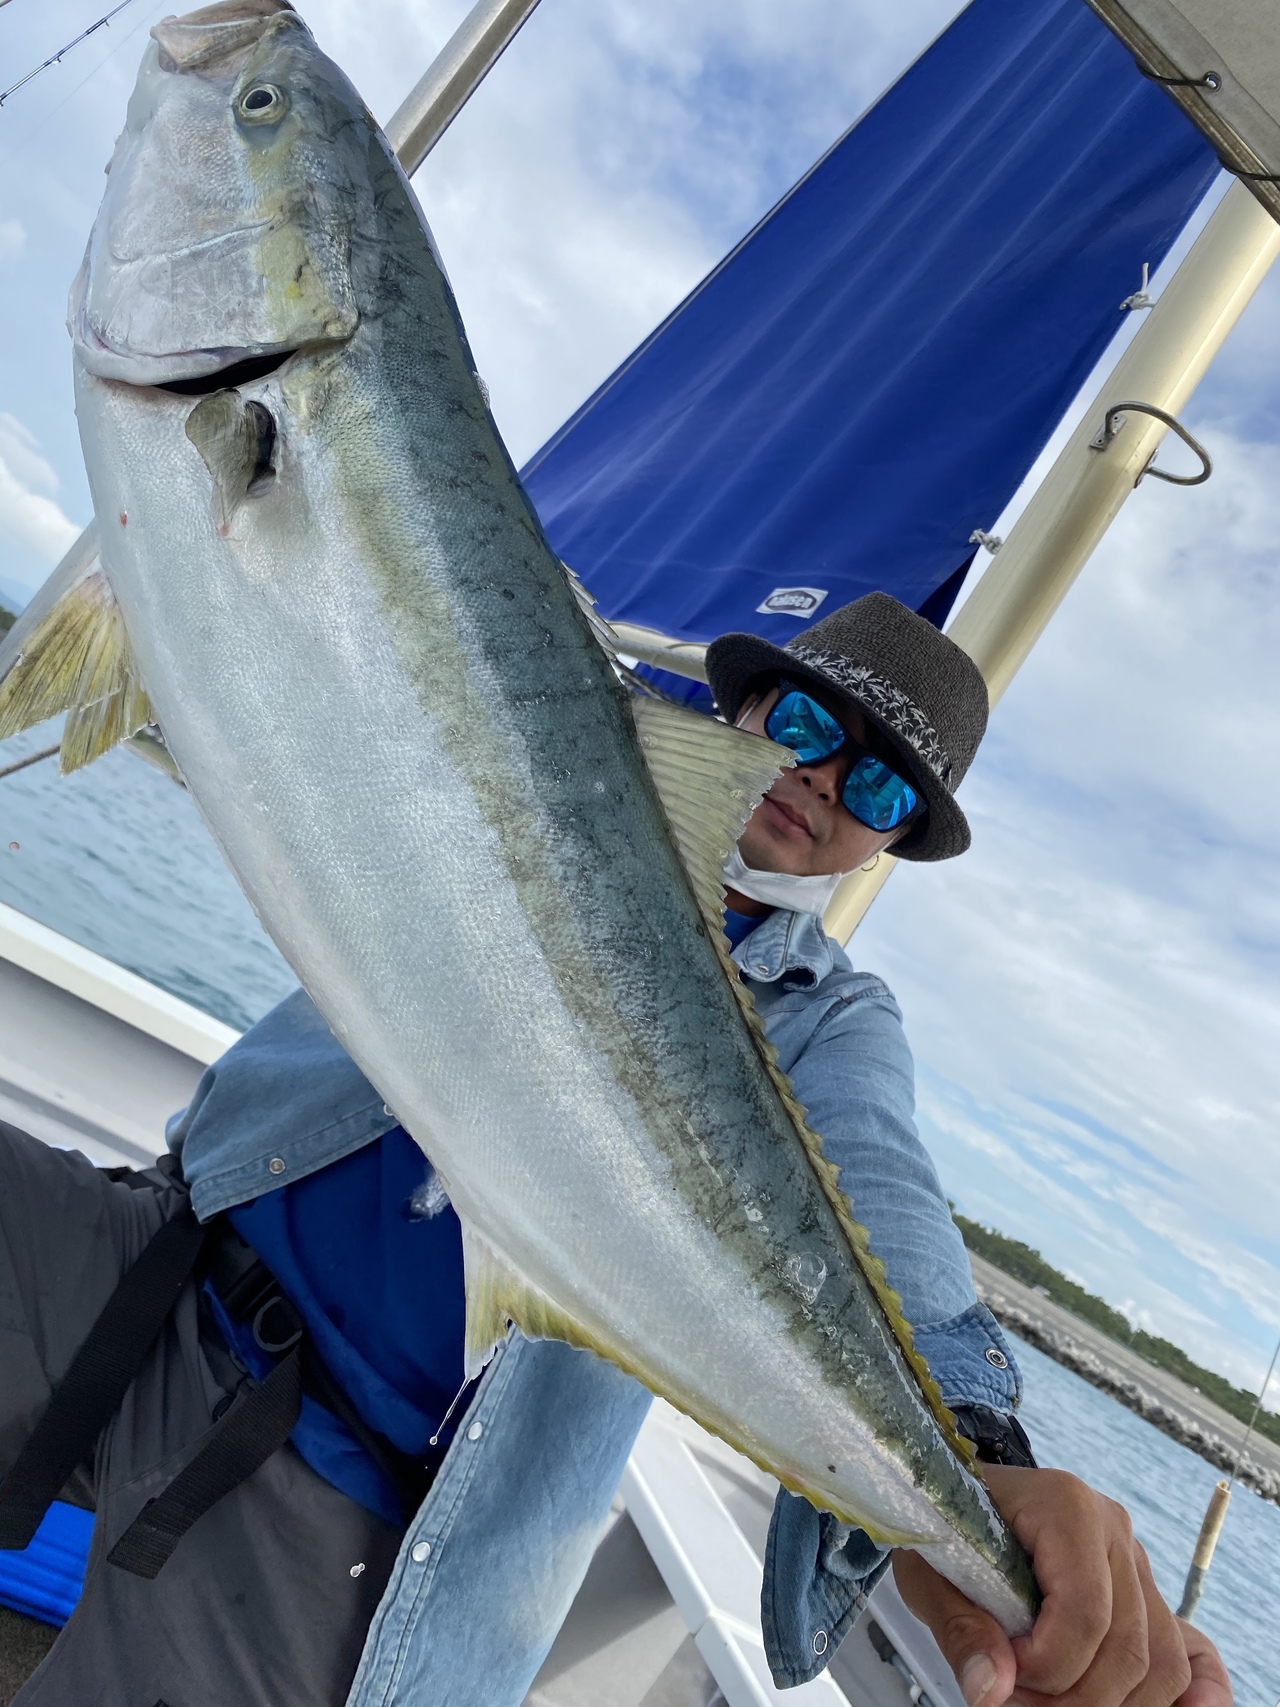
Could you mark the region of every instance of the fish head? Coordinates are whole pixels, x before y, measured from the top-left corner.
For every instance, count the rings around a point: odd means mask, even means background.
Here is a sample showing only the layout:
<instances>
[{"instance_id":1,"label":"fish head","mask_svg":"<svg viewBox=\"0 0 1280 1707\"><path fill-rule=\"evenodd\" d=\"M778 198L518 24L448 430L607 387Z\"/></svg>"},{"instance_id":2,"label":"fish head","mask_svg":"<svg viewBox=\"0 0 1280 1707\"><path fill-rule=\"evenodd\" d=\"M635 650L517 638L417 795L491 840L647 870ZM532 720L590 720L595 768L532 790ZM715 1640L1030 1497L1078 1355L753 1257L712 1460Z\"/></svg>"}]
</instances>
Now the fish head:
<instances>
[{"instance_id":1,"label":"fish head","mask_svg":"<svg viewBox=\"0 0 1280 1707\"><path fill-rule=\"evenodd\" d=\"M342 73L323 55L288 0L226 0L185 15L155 25L108 172L107 188L71 298L68 325L83 368L100 378L153 386L206 376L240 364L349 341L359 322L361 305L351 257L356 223L367 203L371 148L386 150L375 123Z\"/></svg>"}]
</instances>

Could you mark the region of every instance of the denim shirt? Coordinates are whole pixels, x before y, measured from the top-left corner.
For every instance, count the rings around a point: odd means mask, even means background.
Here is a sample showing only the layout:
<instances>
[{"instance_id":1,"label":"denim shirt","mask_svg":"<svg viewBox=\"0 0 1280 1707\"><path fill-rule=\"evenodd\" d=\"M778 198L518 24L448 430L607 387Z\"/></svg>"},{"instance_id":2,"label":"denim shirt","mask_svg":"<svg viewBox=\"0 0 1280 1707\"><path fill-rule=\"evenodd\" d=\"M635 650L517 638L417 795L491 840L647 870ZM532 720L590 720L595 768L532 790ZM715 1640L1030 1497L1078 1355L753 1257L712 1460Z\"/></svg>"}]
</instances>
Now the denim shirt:
<instances>
[{"instance_id":1,"label":"denim shirt","mask_svg":"<svg viewBox=\"0 0 1280 1707\"><path fill-rule=\"evenodd\" d=\"M553 1342L532 1343L513 1332L489 1366L430 1492L406 1533L392 1577L371 1627L347 1707L387 1707L447 1699L453 1707L515 1707L523 1698L585 1572L650 1396L635 1381L591 1355ZM991 1313L976 1301L968 1260L933 1167L915 1131L913 1066L896 1002L879 978L858 971L812 916L777 910L733 950L779 1058L896 1289L946 1401L1013 1409L1021 1396L1016 1363ZM169 1123L169 1145L178 1154L201 1220L323 1168L380 1136L398 1120L335 1040L308 997L299 990L274 1009L203 1075L189 1107ZM884 1551L795 1496L780 1491L771 1524L762 1585L762 1624L769 1664L780 1688L806 1682L825 1667L887 1561Z\"/></svg>"}]
</instances>

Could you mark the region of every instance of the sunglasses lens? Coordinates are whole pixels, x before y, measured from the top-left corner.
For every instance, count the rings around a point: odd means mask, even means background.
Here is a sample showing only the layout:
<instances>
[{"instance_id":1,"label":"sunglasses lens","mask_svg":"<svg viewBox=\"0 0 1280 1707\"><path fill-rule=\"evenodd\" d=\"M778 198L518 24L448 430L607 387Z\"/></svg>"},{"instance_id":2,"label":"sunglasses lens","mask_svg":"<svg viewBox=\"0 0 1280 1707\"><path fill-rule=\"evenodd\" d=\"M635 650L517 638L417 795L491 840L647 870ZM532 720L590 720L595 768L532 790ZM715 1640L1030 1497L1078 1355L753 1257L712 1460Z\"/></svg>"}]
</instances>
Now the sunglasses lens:
<instances>
[{"instance_id":1,"label":"sunglasses lens","mask_svg":"<svg viewBox=\"0 0 1280 1707\"><path fill-rule=\"evenodd\" d=\"M842 793L843 803L858 821L879 832L886 832L902 824L915 808L919 798L913 787L878 759L869 755L858 760L851 770Z\"/></svg>"},{"instance_id":2,"label":"sunglasses lens","mask_svg":"<svg viewBox=\"0 0 1280 1707\"><path fill-rule=\"evenodd\" d=\"M795 752L800 763L811 764L828 758L844 744L845 733L838 721L806 694L795 689L784 693L766 717L765 729L769 738Z\"/></svg>"}]
</instances>

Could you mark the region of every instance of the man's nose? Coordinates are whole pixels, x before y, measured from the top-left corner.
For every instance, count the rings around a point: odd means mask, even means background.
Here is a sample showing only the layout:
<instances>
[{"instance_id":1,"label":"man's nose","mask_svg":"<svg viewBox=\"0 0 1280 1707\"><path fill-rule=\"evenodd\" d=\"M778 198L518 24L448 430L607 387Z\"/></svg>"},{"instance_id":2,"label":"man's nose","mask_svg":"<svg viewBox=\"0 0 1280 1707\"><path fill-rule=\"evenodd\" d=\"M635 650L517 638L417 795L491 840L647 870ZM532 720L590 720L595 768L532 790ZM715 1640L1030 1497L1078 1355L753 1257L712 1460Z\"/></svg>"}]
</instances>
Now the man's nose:
<instances>
[{"instance_id":1,"label":"man's nose","mask_svg":"<svg viewBox=\"0 0 1280 1707\"><path fill-rule=\"evenodd\" d=\"M803 784L825 801L833 804L838 800L844 779L845 764L838 754L817 763L803 766L798 772Z\"/></svg>"}]
</instances>

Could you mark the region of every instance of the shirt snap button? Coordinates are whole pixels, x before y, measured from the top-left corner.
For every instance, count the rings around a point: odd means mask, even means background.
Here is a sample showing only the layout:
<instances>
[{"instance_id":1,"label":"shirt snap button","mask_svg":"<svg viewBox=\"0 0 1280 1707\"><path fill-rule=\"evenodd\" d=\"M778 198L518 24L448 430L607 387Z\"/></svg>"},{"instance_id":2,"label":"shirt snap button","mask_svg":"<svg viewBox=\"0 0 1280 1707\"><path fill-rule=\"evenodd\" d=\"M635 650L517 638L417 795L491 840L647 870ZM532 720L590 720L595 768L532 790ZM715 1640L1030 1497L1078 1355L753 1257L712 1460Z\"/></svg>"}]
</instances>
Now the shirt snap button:
<instances>
[{"instance_id":1,"label":"shirt snap button","mask_svg":"<svg viewBox=\"0 0 1280 1707\"><path fill-rule=\"evenodd\" d=\"M411 1558L416 1565L425 1563L431 1552L430 1544L425 1541L420 1541L411 1548Z\"/></svg>"},{"instance_id":2,"label":"shirt snap button","mask_svg":"<svg viewBox=\"0 0 1280 1707\"><path fill-rule=\"evenodd\" d=\"M828 1646L828 1636L826 1631L820 1629L814 1635L812 1641L812 1647L815 1655L820 1656L825 1653Z\"/></svg>"},{"instance_id":3,"label":"shirt snap button","mask_svg":"<svg viewBox=\"0 0 1280 1707\"><path fill-rule=\"evenodd\" d=\"M277 1176L283 1173L286 1168L286 1164L283 1158L277 1156L270 1159L268 1167L270 1173Z\"/></svg>"},{"instance_id":4,"label":"shirt snap button","mask_svg":"<svg viewBox=\"0 0 1280 1707\"><path fill-rule=\"evenodd\" d=\"M993 1367L1003 1370L1008 1368L1008 1359L1004 1353L995 1347L988 1347L984 1354L985 1358Z\"/></svg>"},{"instance_id":5,"label":"shirt snap button","mask_svg":"<svg viewBox=\"0 0 1280 1707\"><path fill-rule=\"evenodd\" d=\"M393 1110L389 1104L385 1103L383 1105L383 1112L385 1116L392 1118L396 1118Z\"/></svg>"},{"instance_id":6,"label":"shirt snap button","mask_svg":"<svg viewBox=\"0 0 1280 1707\"><path fill-rule=\"evenodd\" d=\"M478 1440L481 1436L483 1432L483 1425L478 1421L472 1423L467 1431L467 1439L473 1442Z\"/></svg>"}]
</instances>

